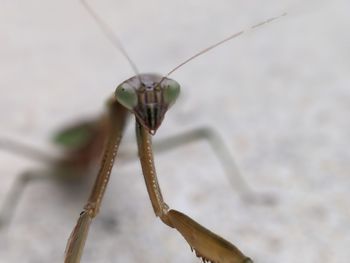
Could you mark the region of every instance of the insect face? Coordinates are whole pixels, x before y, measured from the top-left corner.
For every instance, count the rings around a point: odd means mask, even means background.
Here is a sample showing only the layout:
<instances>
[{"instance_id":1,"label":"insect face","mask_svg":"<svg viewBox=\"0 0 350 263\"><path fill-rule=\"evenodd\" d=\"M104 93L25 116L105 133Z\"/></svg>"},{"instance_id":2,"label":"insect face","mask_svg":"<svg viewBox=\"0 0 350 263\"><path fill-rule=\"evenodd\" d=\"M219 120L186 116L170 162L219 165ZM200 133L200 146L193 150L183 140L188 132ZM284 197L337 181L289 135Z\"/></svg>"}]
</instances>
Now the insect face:
<instances>
[{"instance_id":1,"label":"insect face","mask_svg":"<svg viewBox=\"0 0 350 263\"><path fill-rule=\"evenodd\" d=\"M133 112L140 123L153 135L159 127L163 120L166 112L175 102L180 92L180 85L175 81L171 79L162 77L161 75L155 74L139 74L125 81L116 88L115 95L117 101L129 110Z\"/></svg>"}]
</instances>

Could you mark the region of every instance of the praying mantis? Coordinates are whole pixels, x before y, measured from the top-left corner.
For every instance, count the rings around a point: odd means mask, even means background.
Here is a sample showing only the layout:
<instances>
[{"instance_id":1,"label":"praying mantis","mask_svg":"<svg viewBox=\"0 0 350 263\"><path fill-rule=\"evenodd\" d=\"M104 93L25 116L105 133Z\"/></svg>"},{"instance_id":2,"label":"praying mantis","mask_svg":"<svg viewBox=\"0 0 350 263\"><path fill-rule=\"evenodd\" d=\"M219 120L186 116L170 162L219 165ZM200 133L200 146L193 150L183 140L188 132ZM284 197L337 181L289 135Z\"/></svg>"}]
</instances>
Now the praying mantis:
<instances>
[{"instance_id":1,"label":"praying mantis","mask_svg":"<svg viewBox=\"0 0 350 263\"><path fill-rule=\"evenodd\" d=\"M107 113L92 123L88 123L66 130L57 137L57 141L63 144L70 144L71 137L77 136L82 140L86 141L56 164L60 167L77 167L80 172L84 173L87 166L102 151L103 155L101 166L93 188L89 198L68 241L65 258L65 262L80 262L89 228L93 218L98 214L117 152L120 141L122 137L127 120L131 114L135 114L138 150L145 182L154 212L161 220L166 225L177 230L184 238L202 261L217 262L248 263L253 261L244 255L237 247L202 226L186 215L176 210L170 209L163 199L155 169L152 147L152 137L160 126L167 110L174 104L180 92L180 85L168 77L177 69L198 56L244 33L244 31L238 32L200 52L185 61L165 75L151 74L140 74L133 62L111 30L95 13L85 1L81 1L112 43L122 52L129 62L136 75L120 84L111 98L107 102ZM79 133L79 131L86 131L85 127L90 125L96 128L89 135ZM253 26L253 29L276 19L276 17Z\"/></svg>"}]
</instances>

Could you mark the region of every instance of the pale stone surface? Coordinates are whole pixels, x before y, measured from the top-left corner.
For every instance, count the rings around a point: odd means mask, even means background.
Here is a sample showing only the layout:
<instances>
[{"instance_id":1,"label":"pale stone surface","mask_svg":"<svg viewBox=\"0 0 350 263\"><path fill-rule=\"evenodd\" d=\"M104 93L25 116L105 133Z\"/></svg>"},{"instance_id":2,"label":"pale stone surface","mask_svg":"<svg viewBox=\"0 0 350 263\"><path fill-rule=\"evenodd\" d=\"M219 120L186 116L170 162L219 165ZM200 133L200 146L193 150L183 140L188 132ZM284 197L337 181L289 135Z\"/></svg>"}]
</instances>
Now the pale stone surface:
<instances>
[{"instance_id":1,"label":"pale stone surface","mask_svg":"<svg viewBox=\"0 0 350 263\"><path fill-rule=\"evenodd\" d=\"M183 85L183 96L167 116L156 137L162 137L202 125L213 126L222 134L235 157L242 174L256 191L273 194L278 202L272 206L246 205L230 187L218 161L205 143L197 143L157 156L156 163L164 196L170 206L188 214L206 226L234 242L258 263L299 262L349 263L350 225L349 183L350 105L349 77L350 60L349 1L256 1L159 1L90 0L96 9L115 30L142 72L164 73L202 48L236 31L269 17L288 12L288 16L254 33L233 41L187 65L172 75ZM0 135L15 137L45 149L50 135L57 127L85 116L96 115L117 84L133 74L125 59L109 44L77 1L2 0L0 6ZM198 262L182 238L154 217L138 163L121 163L114 171L100 215L93 223L82 262ZM0 262L62 262L64 247L88 192L84 192L73 201L60 186L50 182L36 182L26 189L11 225L0 231ZM15 179L24 171L38 169L42 166L1 151L0 156L1 177L0 192L1 204ZM127 141L133 143L133 125L129 125Z\"/></svg>"}]
</instances>

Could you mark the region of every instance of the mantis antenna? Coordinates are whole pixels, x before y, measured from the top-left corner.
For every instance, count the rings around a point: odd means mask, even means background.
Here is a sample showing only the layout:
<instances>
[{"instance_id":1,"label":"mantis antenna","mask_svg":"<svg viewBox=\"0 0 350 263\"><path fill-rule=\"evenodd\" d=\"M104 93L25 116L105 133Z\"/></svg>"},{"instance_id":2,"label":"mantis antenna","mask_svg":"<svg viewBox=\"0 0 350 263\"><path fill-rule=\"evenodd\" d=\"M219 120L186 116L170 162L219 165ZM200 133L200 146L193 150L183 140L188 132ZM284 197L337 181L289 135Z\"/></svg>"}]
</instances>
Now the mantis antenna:
<instances>
[{"instance_id":1,"label":"mantis antenna","mask_svg":"<svg viewBox=\"0 0 350 263\"><path fill-rule=\"evenodd\" d=\"M189 62L202 55L219 46L231 40L251 31L256 29L257 28L267 24L282 17L287 15L287 13L284 13L280 15L275 17L272 17L266 20L256 24L244 30L242 30L233 34L222 40L202 50L184 61L167 73L160 82L160 83L166 78L178 69L180 68Z\"/></svg>"},{"instance_id":2,"label":"mantis antenna","mask_svg":"<svg viewBox=\"0 0 350 263\"><path fill-rule=\"evenodd\" d=\"M92 17L96 23L102 31L106 37L113 45L115 47L119 50L128 61L132 69L135 73L138 77L139 76L139 72L135 64L126 51L121 42L117 36L113 31L110 26L101 19L98 15L85 0L80 0L80 2Z\"/></svg>"},{"instance_id":3,"label":"mantis antenna","mask_svg":"<svg viewBox=\"0 0 350 263\"><path fill-rule=\"evenodd\" d=\"M103 21L91 7L86 0L80 0L81 3L95 21L109 41L121 52L128 61L131 67L141 82L141 80L139 76L139 72L135 64L126 51L118 37L108 25L108 24ZM260 27L270 23L282 17L287 15L287 13L284 13L278 16L273 17L258 23L246 29L237 32L231 35L220 41L215 43L208 47L200 51L194 55L184 61L170 71L163 77L159 83L160 86L164 79L183 66L198 57L225 43L231 40L256 29Z\"/></svg>"}]
</instances>

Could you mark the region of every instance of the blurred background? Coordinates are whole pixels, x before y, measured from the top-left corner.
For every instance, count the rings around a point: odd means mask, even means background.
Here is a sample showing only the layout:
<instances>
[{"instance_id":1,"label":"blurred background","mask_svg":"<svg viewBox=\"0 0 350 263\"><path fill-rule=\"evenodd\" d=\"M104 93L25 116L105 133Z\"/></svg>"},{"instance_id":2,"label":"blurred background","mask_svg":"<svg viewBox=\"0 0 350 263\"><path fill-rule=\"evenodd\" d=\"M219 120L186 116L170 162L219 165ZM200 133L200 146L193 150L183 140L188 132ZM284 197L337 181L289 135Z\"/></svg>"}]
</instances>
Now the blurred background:
<instances>
[{"instance_id":1,"label":"blurred background","mask_svg":"<svg viewBox=\"0 0 350 263\"><path fill-rule=\"evenodd\" d=\"M274 205L245 203L230 185L219 162L207 143L199 142L156 156L156 166L164 197L170 206L188 214L202 224L233 242L258 263L296 262L339 263L349 262L350 228L350 181L349 122L350 104L349 76L350 60L349 1L342 0L328 1L260 1L256 0L184 1L89 0L91 4L116 32L141 71L164 74L193 54L228 35L273 16L288 12L288 16L220 47L188 64L171 76L182 85L182 96L168 113L156 136L162 138L200 126L210 126L219 132L232 152L241 173L255 192L271 194L275 200ZM54 131L84 118L95 117L103 111L105 101L118 84L134 74L124 57L108 42L78 1L1 0L0 8L0 136L21 141L49 152L56 151L49 140ZM181 236L155 218L144 184L139 163L135 161L115 166L100 213L92 225L82 262L199 262ZM74 199L53 181L37 181L26 188L10 224L0 230L0 262L62 262L66 242L90 190L86 189ZM15 181L24 171L44 169L42 164L0 151L0 208ZM134 145L133 121L128 128L124 146Z\"/></svg>"}]
</instances>

